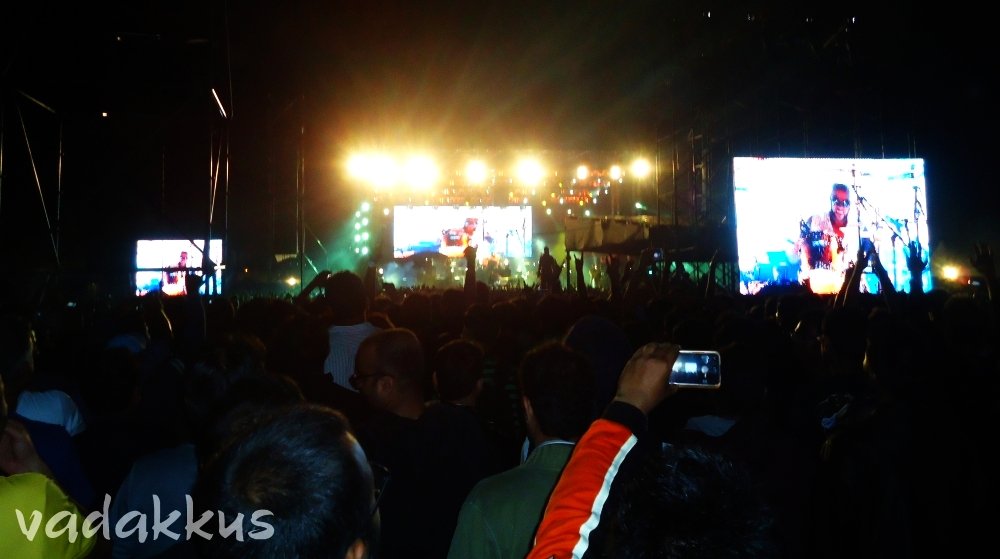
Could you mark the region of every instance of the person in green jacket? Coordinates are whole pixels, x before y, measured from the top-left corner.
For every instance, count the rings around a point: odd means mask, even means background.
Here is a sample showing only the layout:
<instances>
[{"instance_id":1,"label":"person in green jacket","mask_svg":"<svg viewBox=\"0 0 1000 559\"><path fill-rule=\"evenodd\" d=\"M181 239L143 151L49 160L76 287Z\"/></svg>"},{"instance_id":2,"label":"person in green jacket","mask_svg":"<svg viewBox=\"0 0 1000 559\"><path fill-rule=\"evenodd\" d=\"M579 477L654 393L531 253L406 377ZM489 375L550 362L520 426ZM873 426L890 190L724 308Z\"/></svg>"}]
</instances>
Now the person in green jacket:
<instances>
[{"instance_id":1,"label":"person in green jacket","mask_svg":"<svg viewBox=\"0 0 1000 559\"><path fill-rule=\"evenodd\" d=\"M526 353L520 367L519 379L528 435L525 447L527 455L522 464L512 469L484 479L473 488L463 504L448 555L449 559L522 558L530 550L536 528L542 516L548 498L579 437L584 433L594 418L595 377L590 362L580 353L559 342L549 340Z\"/></svg>"}]
</instances>

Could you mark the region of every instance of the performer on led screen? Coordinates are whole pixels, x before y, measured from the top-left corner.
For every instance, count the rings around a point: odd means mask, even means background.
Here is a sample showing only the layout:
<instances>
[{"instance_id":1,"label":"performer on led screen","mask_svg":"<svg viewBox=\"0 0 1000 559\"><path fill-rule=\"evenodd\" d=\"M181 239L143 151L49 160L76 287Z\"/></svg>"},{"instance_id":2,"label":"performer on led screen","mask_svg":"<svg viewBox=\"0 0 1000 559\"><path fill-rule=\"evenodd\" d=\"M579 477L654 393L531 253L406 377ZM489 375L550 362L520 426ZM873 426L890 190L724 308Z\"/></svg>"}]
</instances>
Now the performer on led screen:
<instances>
[{"instance_id":1,"label":"performer on led screen","mask_svg":"<svg viewBox=\"0 0 1000 559\"><path fill-rule=\"evenodd\" d=\"M462 228L456 228L446 229L442 231L442 239L439 252L450 257L457 257L462 255L466 247L472 246L472 242L478 226L478 218L467 217L465 220Z\"/></svg>"},{"instance_id":2,"label":"performer on led screen","mask_svg":"<svg viewBox=\"0 0 1000 559\"><path fill-rule=\"evenodd\" d=\"M188 265L188 255L187 251L181 251L179 261L175 266L169 269L166 273L166 280L163 284L162 289L165 295L175 295L186 294L186 289L185 278Z\"/></svg>"},{"instance_id":3,"label":"performer on led screen","mask_svg":"<svg viewBox=\"0 0 1000 559\"><path fill-rule=\"evenodd\" d=\"M849 186L836 182L831 191L829 211L811 216L808 220L800 220L800 237L796 246L801 263L800 283L808 283L814 293L836 293L842 285L845 271L856 258L858 235L856 227L850 220L851 200Z\"/></svg>"}]
</instances>

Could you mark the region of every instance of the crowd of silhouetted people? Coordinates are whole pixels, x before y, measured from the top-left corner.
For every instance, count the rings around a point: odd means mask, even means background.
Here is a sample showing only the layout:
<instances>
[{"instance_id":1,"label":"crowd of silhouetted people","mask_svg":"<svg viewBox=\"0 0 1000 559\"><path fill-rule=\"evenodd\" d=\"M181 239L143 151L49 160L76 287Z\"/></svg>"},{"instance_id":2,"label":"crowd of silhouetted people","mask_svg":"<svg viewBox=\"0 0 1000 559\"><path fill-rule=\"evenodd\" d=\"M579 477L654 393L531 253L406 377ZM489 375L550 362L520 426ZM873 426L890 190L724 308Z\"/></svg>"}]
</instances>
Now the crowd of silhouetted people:
<instances>
[{"instance_id":1,"label":"crowd of silhouetted people","mask_svg":"<svg viewBox=\"0 0 1000 559\"><path fill-rule=\"evenodd\" d=\"M922 289L920 247L910 246L913 286L893 286L885 276L879 295L857 290L858 270L850 270L840 293L826 297L789 284L748 297L721 288L714 259L704 277L649 272L649 255L605 257L610 290L589 289L576 259L577 284L498 290L476 281L473 250L463 286L443 289L387 288L369 271L322 271L295 297L166 296L154 294L132 299L78 298L71 307L56 293L30 301L3 299L0 316L0 557L295 557L459 559L525 557L909 557L974 553L990 540L998 492L992 429L1000 418L996 266L989 246L975 246L970 259L984 282L976 293ZM665 382L678 348L720 351L723 381L719 390L676 389ZM878 272L877 253L858 258ZM87 515L103 524L87 536Z\"/></svg>"}]
</instances>

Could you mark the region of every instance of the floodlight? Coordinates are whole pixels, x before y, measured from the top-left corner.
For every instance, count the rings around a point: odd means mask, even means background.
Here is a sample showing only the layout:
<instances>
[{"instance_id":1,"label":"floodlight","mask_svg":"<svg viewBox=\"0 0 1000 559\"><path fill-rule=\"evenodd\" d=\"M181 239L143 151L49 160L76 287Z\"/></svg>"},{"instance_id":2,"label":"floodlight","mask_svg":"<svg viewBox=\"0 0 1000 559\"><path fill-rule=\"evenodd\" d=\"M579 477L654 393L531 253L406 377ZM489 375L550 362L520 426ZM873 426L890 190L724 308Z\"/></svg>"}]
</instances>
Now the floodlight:
<instances>
[{"instance_id":1,"label":"floodlight","mask_svg":"<svg viewBox=\"0 0 1000 559\"><path fill-rule=\"evenodd\" d=\"M399 178L399 169L394 159L388 155L381 154L369 158L365 172L367 181L378 188L389 188L398 184Z\"/></svg>"},{"instance_id":2,"label":"floodlight","mask_svg":"<svg viewBox=\"0 0 1000 559\"><path fill-rule=\"evenodd\" d=\"M423 190L431 187L438 181L440 173L438 167L430 157L421 155L411 157L406 163L404 167L403 174L404 181L413 188Z\"/></svg>"},{"instance_id":3,"label":"floodlight","mask_svg":"<svg viewBox=\"0 0 1000 559\"><path fill-rule=\"evenodd\" d=\"M384 154L359 153L349 157L346 166L348 176L352 179L368 184L377 188L387 188L396 184L398 173L395 162L392 157Z\"/></svg>"},{"instance_id":4,"label":"floodlight","mask_svg":"<svg viewBox=\"0 0 1000 559\"><path fill-rule=\"evenodd\" d=\"M527 185L532 186L536 186L541 183L544 173L542 166L537 160L530 159L526 159L518 162L516 174L521 181Z\"/></svg>"},{"instance_id":5,"label":"floodlight","mask_svg":"<svg viewBox=\"0 0 1000 559\"><path fill-rule=\"evenodd\" d=\"M637 179L645 179L651 172L652 168L650 162L644 158L637 158L631 165L630 171Z\"/></svg>"},{"instance_id":6,"label":"floodlight","mask_svg":"<svg viewBox=\"0 0 1000 559\"><path fill-rule=\"evenodd\" d=\"M486 164L479 160L473 160L468 163L466 167L466 175L467 179L470 184L481 184L485 182L488 174L488 170Z\"/></svg>"}]
</instances>

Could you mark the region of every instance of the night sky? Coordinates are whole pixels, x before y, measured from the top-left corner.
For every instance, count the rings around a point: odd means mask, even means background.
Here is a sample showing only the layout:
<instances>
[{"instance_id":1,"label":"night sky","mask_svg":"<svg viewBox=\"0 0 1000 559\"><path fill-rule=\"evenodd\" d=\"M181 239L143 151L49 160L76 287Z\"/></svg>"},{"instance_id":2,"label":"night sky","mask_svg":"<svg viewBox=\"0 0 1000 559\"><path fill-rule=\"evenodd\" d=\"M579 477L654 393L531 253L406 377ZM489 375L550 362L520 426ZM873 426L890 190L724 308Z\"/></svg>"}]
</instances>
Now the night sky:
<instances>
[{"instance_id":1,"label":"night sky","mask_svg":"<svg viewBox=\"0 0 1000 559\"><path fill-rule=\"evenodd\" d=\"M7 3L0 9L0 81L3 104L3 181L0 185L0 244L10 260L30 269L52 267L55 224L63 269L74 275L126 281L136 237L202 238L206 234L210 201L210 162L220 137L229 137L229 197L217 192L213 228L217 235L228 222L230 265L261 266L276 252L294 252L295 169L304 154L308 223L323 238L346 213L337 167L347 151L360 146L409 145L449 149L619 150L652 145L655 139L694 129L712 139L718 156L924 157L928 164L928 206L934 243L963 256L977 239L999 242L992 164L997 155L994 79L995 33L981 14L943 12L906 3L891 10L849 7L811 12L799 2L457 2L210 1L195 2ZM222 119L209 91L216 89L229 118ZM62 133L62 172L58 171L60 129Z\"/></svg>"}]
</instances>

